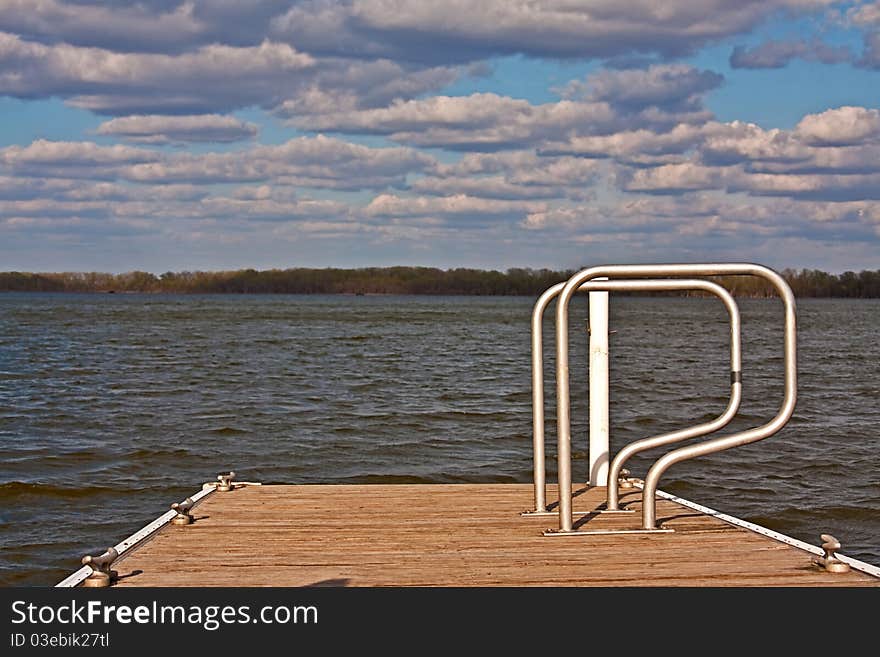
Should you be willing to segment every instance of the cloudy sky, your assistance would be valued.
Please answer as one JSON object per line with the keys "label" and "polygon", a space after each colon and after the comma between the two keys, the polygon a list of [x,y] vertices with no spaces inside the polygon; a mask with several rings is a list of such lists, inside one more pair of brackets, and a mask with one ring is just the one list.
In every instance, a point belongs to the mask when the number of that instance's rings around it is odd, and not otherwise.
{"label": "cloudy sky", "polygon": [[880,0],[302,0],[0,0],[0,271],[163,271],[412,265],[489,268],[528,267],[560,269],[607,263],[753,261],[774,267],[817,268],[832,272],[880,268]]}

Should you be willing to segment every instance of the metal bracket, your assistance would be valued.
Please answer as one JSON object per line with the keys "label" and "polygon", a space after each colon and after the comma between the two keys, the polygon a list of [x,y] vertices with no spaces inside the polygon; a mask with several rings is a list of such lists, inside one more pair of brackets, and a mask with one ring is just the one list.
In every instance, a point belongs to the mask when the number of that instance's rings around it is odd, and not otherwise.
{"label": "metal bracket", "polygon": [[82,558],[82,563],[91,567],[93,571],[82,581],[82,586],[87,587],[109,587],[117,576],[117,572],[110,569],[111,564],[116,560],[119,555],[115,548],[110,547],[102,554],[96,557],[87,555]]}
{"label": "metal bracket", "polygon": [[[589,319],[585,320],[585,331],[588,335],[591,334],[591,330],[589,324]],[[608,332],[609,335],[615,334],[619,331],[617,330],[613,330],[609,329]]]}
{"label": "metal bracket", "polygon": [[178,503],[172,503],[170,508],[178,513],[176,516],[172,518],[170,522],[175,525],[187,525],[194,522],[194,517],[188,512],[192,509],[194,502],[192,498],[188,497],[184,502]]}
{"label": "metal bracket", "polygon": [[835,552],[841,548],[841,544],[836,538],[829,534],[821,534],[820,537],[823,542],[821,547],[824,551],[824,557],[813,557],[813,563],[823,568],[827,571],[835,573],[844,573],[850,571],[850,566],[841,560],[836,556]]}

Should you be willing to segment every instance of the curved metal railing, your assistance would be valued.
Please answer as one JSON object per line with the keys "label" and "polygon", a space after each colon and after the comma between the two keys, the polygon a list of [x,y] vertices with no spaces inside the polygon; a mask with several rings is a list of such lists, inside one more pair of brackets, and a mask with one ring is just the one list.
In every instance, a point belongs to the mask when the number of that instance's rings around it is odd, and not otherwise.
{"label": "curved metal railing", "polygon": [[691,427],[635,441],[626,445],[618,451],[611,463],[608,477],[606,510],[615,510],[619,509],[619,498],[618,481],[627,460],[639,452],[716,432],[730,423],[736,415],[742,398],[741,343],[741,322],[738,307],[730,292],[720,285],[712,282],[703,280],[698,288],[716,294],[724,303],[730,318],[730,396],[728,404],[724,412],[712,421]]}
{"label": "curved metal railing", "polygon": [[599,278],[631,278],[748,275],[764,278],[776,288],[783,302],[785,311],[784,356],[785,381],[784,398],[779,410],[772,420],[762,426],[707,441],[703,443],[676,449],[657,460],[648,472],[643,489],[643,529],[650,530],[656,526],[656,490],[660,477],[671,466],[684,460],[754,442],[775,434],[787,423],[795,409],[797,383],[795,298],[789,286],[778,273],[764,266],[750,263],[711,263],[705,264],[613,265],[588,268],[577,273],[568,280],[560,291],[556,309],[557,391],[557,417],[559,509],[559,533],[572,533],[571,440],[569,376],[568,305],[575,291],[591,280]]}
{"label": "curved metal railing", "polygon": [[[649,291],[702,290],[716,295],[722,300],[730,317],[731,370],[731,398],[724,413],[714,421],[662,436],[656,437],[654,441],[640,449],[633,446],[641,445],[644,441],[629,445],[625,456],[614,470],[614,461],[608,480],[608,510],[618,509],[616,481],[626,459],[641,450],[705,434],[723,427],[735,416],[741,397],[741,373],[740,314],[732,295],[723,287],[710,281],[698,279],[643,279],[639,280],[591,281],[582,285],[578,291]],[[533,403],[533,470],[535,509],[523,515],[547,514],[546,495],[545,431],[543,372],[543,315],[550,301],[559,294],[565,286],[564,282],[553,286],[544,292],[535,304],[532,317],[532,381]]]}

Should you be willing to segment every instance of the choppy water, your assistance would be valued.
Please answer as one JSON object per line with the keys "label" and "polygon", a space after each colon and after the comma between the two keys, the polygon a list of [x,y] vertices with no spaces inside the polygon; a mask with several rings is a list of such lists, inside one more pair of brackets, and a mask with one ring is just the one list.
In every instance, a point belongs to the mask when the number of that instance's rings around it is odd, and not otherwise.
{"label": "choppy water", "polygon": [[[0,305],[0,585],[52,586],[78,567],[81,556],[115,544],[224,471],[235,469],[239,479],[274,483],[357,482],[531,482],[530,317],[534,299],[518,297],[29,295],[3,294]],[[847,555],[880,565],[880,361],[877,356],[880,302],[873,300],[800,300],[799,305],[799,399],[793,420],[778,434],[761,442],[673,466],[662,479],[660,488],[816,545],[823,531],[838,536]],[[717,299],[635,298],[616,294],[612,299],[612,451],[633,440],[714,418],[725,408],[729,388],[726,314]],[[740,300],[743,319],[744,401],[731,430],[762,424],[775,414],[782,398],[782,310],[777,300]],[[586,480],[586,397],[585,296],[573,302],[571,356],[575,481]],[[545,328],[549,468],[553,479],[555,419],[551,310]],[[646,452],[631,462],[632,473],[643,476],[658,452]]]}

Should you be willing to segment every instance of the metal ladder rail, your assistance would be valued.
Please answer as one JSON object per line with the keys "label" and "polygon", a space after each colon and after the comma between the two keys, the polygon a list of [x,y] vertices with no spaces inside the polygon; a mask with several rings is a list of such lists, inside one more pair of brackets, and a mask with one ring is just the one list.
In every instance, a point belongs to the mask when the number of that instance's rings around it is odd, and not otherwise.
{"label": "metal ladder rail", "polygon": [[[543,319],[544,313],[551,300],[559,294],[565,285],[565,280],[547,289],[537,300],[533,310],[531,322],[532,372],[533,442],[533,473],[535,509],[523,514],[547,514],[546,499],[545,436],[543,354]],[[583,285],[578,291],[585,290]]]}
{"label": "metal ladder rail", "polygon": [[794,295],[786,282],[778,273],[767,267],[751,263],[708,263],[702,264],[603,265],[582,270],[571,277],[560,292],[556,310],[557,390],[559,529],[555,534],[572,533],[571,446],[568,339],[568,305],[575,291],[592,279],[608,277],[624,278],[747,275],[762,277],[770,282],[779,293],[784,305],[785,319],[784,353],[785,389],[783,402],[775,417],[765,425],[725,437],[711,440],[699,445],[680,448],[664,455],[650,468],[643,490],[643,528],[652,530],[656,523],[655,495],[659,479],[669,466],[684,460],[761,440],[778,432],[792,416],[796,401],[797,372],[796,353],[796,320]]}
{"label": "metal ladder rail", "polygon": [[742,398],[741,333],[741,320],[737,304],[728,290],[722,286],[709,281],[701,281],[706,284],[700,288],[715,293],[726,306],[730,319],[730,396],[728,406],[722,414],[709,422],[635,441],[626,445],[618,451],[610,465],[607,486],[606,510],[619,510],[619,495],[618,484],[626,461],[639,452],[716,432],[730,423],[736,415]]}
{"label": "metal ladder rail", "polygon": [[755,442],[773,435],[783,428],[791,417],[796,406],[797,384],[796,304],[794,294],[784,279],[778,273],[767,270],[764,276],[772,282],[779,292],[785,308],[784,357],[785,382],[783,401],[776,415],[766,424],[747,430],[709,440],[702,443],[678,448],[659,458],[650,468],[644,482],[643,493],[642,528],[648,530],[656,528],[656,496],[659,480],[668,468],[683,461]]}
{"label": "metal ladder rail", "polygon": [[[731,397],[724,413],[715,420],[676,433],[675,437],[658,444],[704,435],[723,427],[736,415],[741,397],[741,374],[740,314],[732,295],[723,287],[710,281],[695,279],[642,279],[638,280],[592,281],[583,284],[577,291],[664,291],[696,289],[713,293],[723,301],[730,317],[731,371]],[[547,515],[546,502],[546,484],[543,371],[543,314],[548,304],[565,286],[564,282],[547,289],[537,301],[532,315],[533,437],[533,470],[535,509],[521,515]],[[620,471],[619,467],[613,479],[609,473],[609,489],[611,480],[615,482]],[[608,505],[609,510],[617,510],[617,501],[615,496],[614,506]]]}

